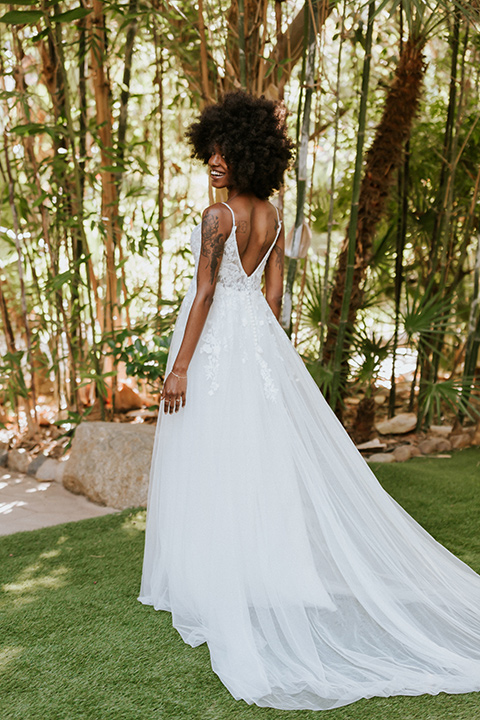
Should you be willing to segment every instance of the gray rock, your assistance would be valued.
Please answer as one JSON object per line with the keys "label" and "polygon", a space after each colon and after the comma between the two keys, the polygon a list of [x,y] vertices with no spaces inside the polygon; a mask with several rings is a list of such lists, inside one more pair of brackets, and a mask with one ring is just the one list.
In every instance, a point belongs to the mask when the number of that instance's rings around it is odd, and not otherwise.
{"label": "gray rock", "polygon": [[452,444],[451,443],[448,439],[440,438],[439,438],[437,443],[437,447],[436,452],[439,453],[446,453],[450,452],[452,448]]}
{"label": "gray rock", "polygon": [[62,481],[66,463],[64,462],[60,462],[52,458],[46,458],[45,462],[39,466],[35,476],[38,481],[55,481],[61,483]]}
{"label": "gray rock", "polygon": [[429,434],[434,437],[444,438],[445,440],[449,436],[453,429],[453,425],[432,425],[429,429]]}
{"label": "gray rock", "polygon": [[417,416],[413,413],[402,413],[394,417],[378,422],[375,426],[378,432],[383,435],[388,434],[403,434],[411,432],[415,429],[417,422]]}
{"label": "gray rock", "polygon": [[44,462],[48,459],[47,456],[42,453],[35,458],[31,461],[29,465],[27,470],[27,474],[35,476],[37,471]]}
{"label": "gray rock", "polygon": [[140,424],[131,424],[100,422],[86,422],[80,424],[76,430],[69,459],[64,464],[63,484],[68,490],[85,495],[91,500],[100,504],[120,509],[136,506],[146,506],[147,501],[150,466],[155,434],[155,426]]}
{"label": "gray rock", "polygon": [[451,449],[460,449],[468,447],[472,444],[472,436],[468,433],[460,433],[462,434],[455,435],[450,437]]}
{"label": "gray rock", "polygon": [[396,395],[404,400],[409,399],[411,391],[410,383],[406,382],[397,382],[396,385]]}
{"label": "gray rock", "polygon": [[421,453],[424,455],[432,454],[438,451],[438,444],[441,439],[435,438],[428,438],[418,443],[418,447]]}
{"label": "gray rock", "polygon": [[474,434],[472,438],[472,445],[476,446],[480,446],[480,422],[479,422],[476,427],[475,433]]}
{"label": "gray rock", "polygon": [[368,463],[392,463],[397,461],[393,453],[378,453],[370,456],[368,459]]}
{"label": "gray rock", "polygon": [[399,446],[394,449],[393,453],[394,457],[397,462],[403,462],[409,460],[412,456],[412,450],[411,446],[405,445],[403,446]]}
{"label": "gray rock", "polygon": [[8,457],[8,453],[5,451],[0,450],[0,467],[6,467],[7,465]]}
{"label": "gray rock", "polygon": [[31,461],[31,457],[27,451],[23,448],[14,448],[8,452],[8,457],[7,464],[8,468],[14,471],[26,474]]}

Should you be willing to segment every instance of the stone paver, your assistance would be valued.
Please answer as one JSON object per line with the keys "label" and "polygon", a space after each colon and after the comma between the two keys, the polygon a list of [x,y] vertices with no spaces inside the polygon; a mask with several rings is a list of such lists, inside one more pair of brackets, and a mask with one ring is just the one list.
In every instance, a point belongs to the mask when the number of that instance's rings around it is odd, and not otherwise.
{"label": "stone paver", "polygon": [[54,482],[40,482],[30,476],[1,467],[0,472],[0,535],[5,535],[21,531],[37,529],[67,522],[96,517],[115,512],[113,508],[100,506],[90,501],[83,496],[74,494],[66,490],[61,484]]}

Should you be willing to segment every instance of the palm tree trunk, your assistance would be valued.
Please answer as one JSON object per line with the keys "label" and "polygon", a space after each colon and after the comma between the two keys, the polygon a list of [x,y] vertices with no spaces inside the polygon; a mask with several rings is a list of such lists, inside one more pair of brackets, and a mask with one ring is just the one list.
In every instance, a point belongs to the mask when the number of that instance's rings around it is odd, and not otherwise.
{"label": "palm tree trunk", "polygon": [[[330,305],[327,336],[323,354],[323,365],[331,364],[336,349],[344,296],[347,309],[346,328],[353,324],[363,299],[362,286],[370,259],[373,240],[378,224],[385,213],[391,185],[394,181],[396,172],[402,161],[404,146],[409,137],[421,94],[425,67],[422,49],[425,41],[410,38],[405,45],[393,81],[387,94],[382,118],[376,130],[372,145],[367,154],[363,179],[361,184],[358,202],[358,222],[354,239],[354,257],[349,259],[349,247],[352,255],[349,227],[339,258]],[[352,286],[345,293],[347,266],[352,276]]]}

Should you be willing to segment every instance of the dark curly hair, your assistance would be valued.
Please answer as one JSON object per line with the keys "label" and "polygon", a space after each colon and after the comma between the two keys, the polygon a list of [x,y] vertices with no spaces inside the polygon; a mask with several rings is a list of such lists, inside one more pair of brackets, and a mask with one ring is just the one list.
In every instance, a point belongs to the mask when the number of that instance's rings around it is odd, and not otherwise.
{"label": "dark curly hair", "polygon": [[206,164],[211,156],[214,146],[217,144],[231,170],[235,187],[241,192],[251,192],[260,199],[267,199],[282,183],[284,173],[292,156],[292,142],[288,136],[285,121],[286,112],[282,106],[263,97],[257,98],[243,91],[238,91],[225,94],[219,103],[205,107],[198,120],[192,123],[185,134],[192,147],[192,157],[200,159]]}

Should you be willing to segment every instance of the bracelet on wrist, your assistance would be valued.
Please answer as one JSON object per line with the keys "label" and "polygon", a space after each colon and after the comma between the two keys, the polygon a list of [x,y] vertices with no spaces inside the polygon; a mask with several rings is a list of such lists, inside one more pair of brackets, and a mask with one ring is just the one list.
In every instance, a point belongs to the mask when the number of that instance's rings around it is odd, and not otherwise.
{"label": "bracelet on wrist", "polygon": [[187,379],[187,375],[181,376],[183,375],[179,375],[172,370],[171,369],[171,374],[172,374],[179,379]]}

